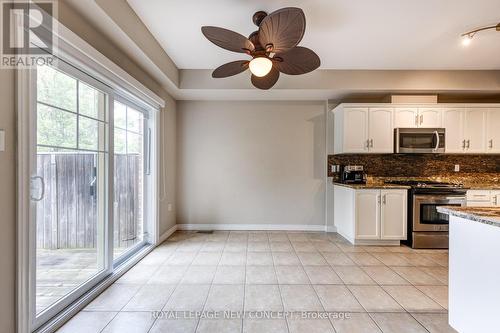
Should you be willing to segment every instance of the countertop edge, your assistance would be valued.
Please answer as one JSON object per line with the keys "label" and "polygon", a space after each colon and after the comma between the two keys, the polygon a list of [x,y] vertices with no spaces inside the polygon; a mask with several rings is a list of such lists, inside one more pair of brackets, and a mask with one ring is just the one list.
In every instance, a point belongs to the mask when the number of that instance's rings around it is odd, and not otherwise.
{"label": "countertop edge", "polygon": [[334,180],[333,185],[340,186],[353,189],[411,189],[411,187],[409,186],[399,185],[385,184],[348,184],[336,182]]}
{"label": "countertop edge", "polygon": [[[441,206],[437,207],[437,211],[441,213],[466,219],[473,221],[498,227],[500,227],[500,219],[477,212],[478,209],[474,207],[467,208],[467,207],[456,208],[452,207]],[[500,213],[500,208],[492,207],[490,208],[494,210],[497,209]]]}

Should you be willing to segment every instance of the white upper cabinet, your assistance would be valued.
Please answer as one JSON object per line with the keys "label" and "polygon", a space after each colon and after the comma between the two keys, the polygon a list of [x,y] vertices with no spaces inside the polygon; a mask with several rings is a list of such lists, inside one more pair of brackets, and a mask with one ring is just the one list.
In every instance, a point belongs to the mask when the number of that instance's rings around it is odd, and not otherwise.
{"label": "white upper cabinet", "polygon": [[350,153],[393,153],[393,108],[344,108],[335,112],[335,117],[334,150],[335,154]]}
{"label": "white upper cabinet", "polygon": [[369,129],[368,133],[369,147],[369,152],[376,153],[393,153],[393,109],[389,108],[369,108]]}
{"label": "white upper cabinet", "polygon": [[370,104],[340,104],[334,111],[334,154],[363,153],[394,153],[394,128],[445,128],[445,153],[454,154],[500,154],[500,109],[499,105],[473,104],[440,104],[438,108],[431,105],[414,106],[399,106],[393,107],[389,104]]}
{"label": "white upper cabinet", "polygon": [[395,108],[394,113],[394,128],[438,128],[442,127],[442,108]]}
{"label": "white upper cabinet", "polygon": [[486,111],[483,109],[467,109],[465,112],[464,133],[465,147],[465,153],[482,153],[486,152],[486,136],[485,129]]}
{"label": "white upper cabinet", "polygon": [[486,118],[486,148],[488,153],[500,153],[500,108],[495,108],[487,110]]}
{"label": "white upper cabinet", "polygon": [[445,153],[463,153],[465,150],[465,142],[463,133],[464,129],[464,115],[465,109],[447,109],[443,110],[443,121],[445,128],[445,140],[446,138],[445,147]]}
{"label": "white upper cabinet", "polygon": [[346,108],[343,113],[343,124],[338,124],[343,126],[342,130],[343,136],[343,144],[342,151],[352,153],[364,153],[368,152],[368,108]]}
{"label": "white upper cabinet", "polygon": [[394,128],[413,128],[418,126],[418,108],[394,108]]}
{"label": "white upper cabinet", "polygon": [[442,109],[438,108],[419,108],[418,123],[418,127],[425,128],[441,128],[442,126]]}

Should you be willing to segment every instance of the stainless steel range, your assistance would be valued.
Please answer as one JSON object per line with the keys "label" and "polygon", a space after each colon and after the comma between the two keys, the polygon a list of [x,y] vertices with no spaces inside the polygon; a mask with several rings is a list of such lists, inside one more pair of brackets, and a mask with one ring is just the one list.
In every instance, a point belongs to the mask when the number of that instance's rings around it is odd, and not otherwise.
{"label": "stainless steel range", "polygon": [[438,206],[466,206],[466,189],[460,184],[424,181],[393,181],[388,183],[411,186],[408,197],[408,239],[405,243],[414,248],[448,248],[448,242],[449,219],[448,215],[442,214],[437,211]]}

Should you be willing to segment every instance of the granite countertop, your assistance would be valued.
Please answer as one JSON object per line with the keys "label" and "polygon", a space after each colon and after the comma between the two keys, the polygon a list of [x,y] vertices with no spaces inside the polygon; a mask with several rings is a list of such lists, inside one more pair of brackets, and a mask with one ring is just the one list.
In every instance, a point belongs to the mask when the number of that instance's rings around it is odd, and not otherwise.
{"label": "granite countertop", "polygon": [[500,190],[500,185],[498,184],[472,184],[474,185],[467,186],[466,185],[467,189],[476,190]]}
{"label": "granite countertop", "polygon": [[459,217],[470,220],[475,221],[482,223],[500,227],[500,207],[462,207],[446,206],[437,207],[438,212],[450,215]]}
{"label": "granite countertop", "polygon": [[336,185],[354,189],[409,189],[412,187],[408,186],[393,184],[376,183],[356,184],[347,184],[334,181],[333,180],[333,184]]}

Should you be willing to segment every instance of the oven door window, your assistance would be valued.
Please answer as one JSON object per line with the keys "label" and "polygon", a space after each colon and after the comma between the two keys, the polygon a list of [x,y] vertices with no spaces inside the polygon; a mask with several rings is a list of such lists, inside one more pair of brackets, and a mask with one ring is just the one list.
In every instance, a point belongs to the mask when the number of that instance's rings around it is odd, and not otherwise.
{"label": "oven door window", "polygon": [[420,204],[420,224],[434,224],[432,225],[440,224],[449,224],[449,215],[440,213],[437,211],[437,207],[442,206],[456,206],[460,208],[461,204],[437,204],[434,203],[430,204]]}

